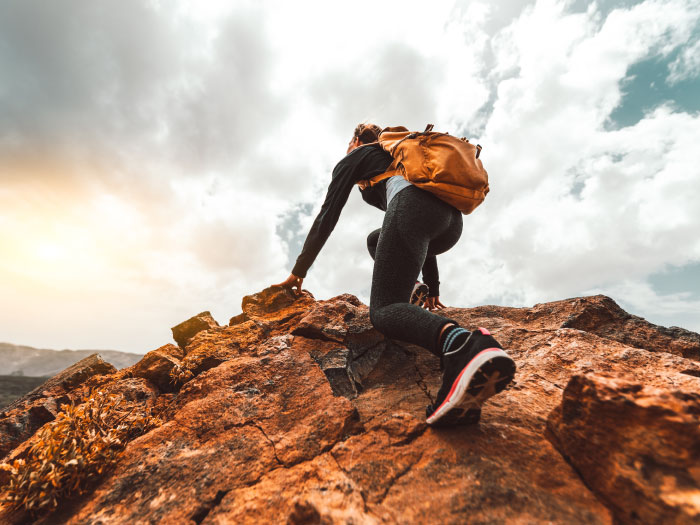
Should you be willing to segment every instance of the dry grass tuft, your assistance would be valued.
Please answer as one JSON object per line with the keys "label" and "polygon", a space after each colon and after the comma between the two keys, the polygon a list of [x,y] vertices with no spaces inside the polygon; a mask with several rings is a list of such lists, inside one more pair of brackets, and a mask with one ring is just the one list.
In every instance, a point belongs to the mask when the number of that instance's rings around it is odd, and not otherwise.
{"label": "dry grass tuft", "polygon": [[177,365],[171,369],[169,373],[170,379],[170,383],[172,384],[179,390],[183,385],[194,377],[194,375],[191,370],[188,369],[184,366]]}
{"label": "dry grass tuft", "polygon": [[63,405],[55,420],[43,426],[32,439],[34,443],[28,451],[26,458],[0,464],[0,469],[10,473],[0,490],[0,500],[12,510],[24,510],[34,516],[54,510],[63,499],[84,493],[90,485],[115,463],[119,453],[129,441],[160,424],[158,418],[152,416],[150,409],[131,408],[121,395],[105,393],[94,389],[85,401],[78,405]]}

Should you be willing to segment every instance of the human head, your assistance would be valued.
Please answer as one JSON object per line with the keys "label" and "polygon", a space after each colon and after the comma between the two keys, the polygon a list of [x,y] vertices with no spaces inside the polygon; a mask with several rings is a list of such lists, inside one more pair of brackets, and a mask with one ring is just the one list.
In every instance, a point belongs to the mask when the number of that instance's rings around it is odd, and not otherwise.
{"label": "human head", "polygon": [[357,125],[354,131],[353,136],[349,144],[347,152],[348,153],[361,145],[376,142],[381,131],[380,127],[374,124],[366,123],[362,123]]}

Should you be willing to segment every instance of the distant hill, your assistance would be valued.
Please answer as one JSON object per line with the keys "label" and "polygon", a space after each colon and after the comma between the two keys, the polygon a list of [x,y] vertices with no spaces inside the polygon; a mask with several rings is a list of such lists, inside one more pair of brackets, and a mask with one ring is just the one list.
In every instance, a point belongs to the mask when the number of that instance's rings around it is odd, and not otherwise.
{"label": "distant hill", "polygon": [[0,376],[0,411],[16,399],[24,395],[45,382],[49,378],[42,377],[8,376]]}
{"label": "distant hill", "polygon": [[118,369],[130,366],[140,360],[144,355],[111,350],[61,350],[39,349],[27,346],[0,343],[0,375],[28,376],[41,377],[52,376],[80,360],[94,353],[98,353],[106,361]]}

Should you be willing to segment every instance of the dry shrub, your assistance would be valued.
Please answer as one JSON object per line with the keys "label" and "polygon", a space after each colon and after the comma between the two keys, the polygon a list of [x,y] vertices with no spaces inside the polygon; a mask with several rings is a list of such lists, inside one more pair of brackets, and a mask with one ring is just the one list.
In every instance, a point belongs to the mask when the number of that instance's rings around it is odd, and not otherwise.
{"label": "dry shrub", "polygon": [[183,385],[194,377],[194,373],[185,366],[176,365],[169,371],[170,383],[173,384],[178,391]]}
{"label": "dry shrub", "polygon": [[54,510],[63,499],[84,493],[90,484],[114,464],[119,453],[129,441],[158,425],[160,421],[151,415],[150,409],[130,407],[121,395],[105,393],[94,389],[85,401],[78,405],[63,405],[55,420],[43,426],[32,439],[34,443],[28,451],[25,459],[19,459],[10,464],[0,464],[1,469],[9,472],[9,477],[1,489],[0,500],[15,510],[22,509],[34,515]]}

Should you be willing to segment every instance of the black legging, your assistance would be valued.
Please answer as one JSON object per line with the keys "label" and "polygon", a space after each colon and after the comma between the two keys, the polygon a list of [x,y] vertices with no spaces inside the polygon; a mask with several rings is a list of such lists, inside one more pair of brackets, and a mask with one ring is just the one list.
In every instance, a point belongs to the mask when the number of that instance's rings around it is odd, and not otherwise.
{"label": "black legging", "polygon": [[461,236],[463,224],[461,212],[425,190],[410,186],[400,191],[390,202],[381,228],[370,233],[367,240],[369,252],[375,261],[374,266],[370,302],[370,318],[374,327],[387,337],[419,345],[439,356],[438,339],[442,326],[453,321],[409,303],[411,293],[427,255],[436,255],[445,252],[455,245]]}

